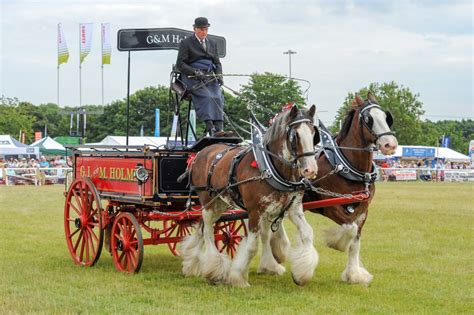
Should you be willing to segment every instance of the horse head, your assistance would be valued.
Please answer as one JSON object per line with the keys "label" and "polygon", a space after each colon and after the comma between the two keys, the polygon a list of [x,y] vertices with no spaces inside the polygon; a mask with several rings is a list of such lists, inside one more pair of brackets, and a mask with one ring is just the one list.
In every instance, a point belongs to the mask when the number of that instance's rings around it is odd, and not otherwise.
{"label": "horse head", "polygon": [[295,105],[291,109],[283,112],[278,115],[273,123],[267,131],[264,138],[264,142],[273,153],[282,152],[282,159],[295,165],[298,169],[300,175],[308,179],[315,179],[317,174],[317,164],[314,155],[314,139],[319,139],[319,133],[314,124],[315,105],[313,105],[307,110],[299,110]]}
{"label": "horse head", "polygon": [[376,144],[377,147],[383,154],[388,155],[394,154],[397,148],[398,143],[393,131],[390,129],[393,123],[393,119],[392,114],[388,111],[383,111],[371,91],[369,92],[367,98],[364,102],[359,95],[356,95],[354,103],[357,105],[359,124],[362,128],[362,134],[365,139],[369,139]]}

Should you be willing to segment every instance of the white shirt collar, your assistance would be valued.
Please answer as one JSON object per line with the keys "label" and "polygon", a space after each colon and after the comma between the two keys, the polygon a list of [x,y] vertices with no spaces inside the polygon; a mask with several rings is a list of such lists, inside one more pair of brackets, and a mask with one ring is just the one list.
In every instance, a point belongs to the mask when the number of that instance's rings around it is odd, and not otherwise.
{"label": "white shirt collar", "polygon": [[[196,38],[198,41],[199,42],[201,42],[201,38],[200,40],[199,37],[195,34],[194,34]],[[202,40],[206,41],[206,37]]]}

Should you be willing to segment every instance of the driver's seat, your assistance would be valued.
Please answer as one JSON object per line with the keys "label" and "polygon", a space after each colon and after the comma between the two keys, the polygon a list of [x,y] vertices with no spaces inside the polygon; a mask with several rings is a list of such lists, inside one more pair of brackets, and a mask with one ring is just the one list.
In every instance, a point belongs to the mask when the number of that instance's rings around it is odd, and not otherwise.
{"label": "driver's seat", "polygon": [[171,74],[171,79],[170,86],[173,92],[174,91],[178,96],[180,101],[184,100],[191,101],[191,95],[189,91],[186,86],[181,79],[182,74],[177,70],[175,65],[173,65],[173,68]]}

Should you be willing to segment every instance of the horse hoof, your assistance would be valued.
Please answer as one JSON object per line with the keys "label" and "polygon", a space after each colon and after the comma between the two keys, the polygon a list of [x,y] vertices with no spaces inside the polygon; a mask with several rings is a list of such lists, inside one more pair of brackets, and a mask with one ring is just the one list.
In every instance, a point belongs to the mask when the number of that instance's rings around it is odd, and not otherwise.
{"label": "horse hoof", "polygon": [[370,283],[373,279],[373,275],[368,272],[365,268],[358,268],[360,269],[352,270],[347,270],[343,272],[342,277],[341,277],[343,281],[348,283],[351,284],[356,284],[369,285]]}
{"label": "horse hoof", "polygon": [[295,278],[294,274],[292,273],[291,272],[292,278],[295,284],[299,286],[303,286],[303,284]]}

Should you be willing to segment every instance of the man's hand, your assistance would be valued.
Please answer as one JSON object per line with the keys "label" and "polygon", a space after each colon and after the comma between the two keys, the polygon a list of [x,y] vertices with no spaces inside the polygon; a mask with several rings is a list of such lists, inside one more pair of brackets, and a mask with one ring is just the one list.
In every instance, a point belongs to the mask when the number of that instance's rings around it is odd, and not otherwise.
{"label": "man's hand", "polygon": [[205,75],[203,71],[201,70],[195,70],[194,75],[194,79],[199,80],[201,81],[205,79]]}
{"label": "man's hand", "polygon": [[219,85],[223,85],[224,83],[222,74],[217,74],[217,80],[219,84]]}

